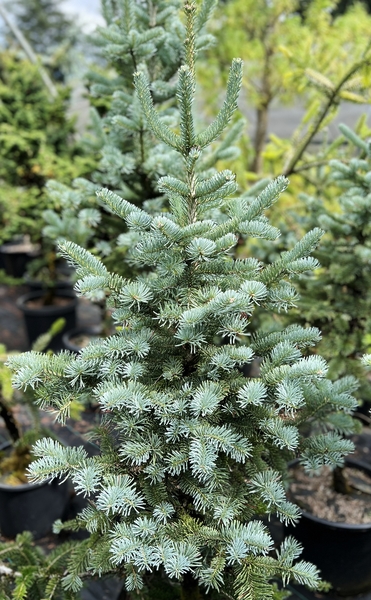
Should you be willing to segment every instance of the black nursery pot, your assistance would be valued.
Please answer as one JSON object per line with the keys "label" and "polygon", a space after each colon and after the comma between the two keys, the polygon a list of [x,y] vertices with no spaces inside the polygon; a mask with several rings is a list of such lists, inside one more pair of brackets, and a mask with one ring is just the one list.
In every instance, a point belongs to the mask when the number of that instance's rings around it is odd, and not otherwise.
{"label": "black nursery pot", "polygon": [[98,335],[97,331],[90,328],[78,327],[68,331],[64,333],[62,337],[63,347],[68,350],[75,353],[79,353],[83,347],[77,344],[74,340],[80,336],[85,337],[92,338],[96,338]]}
{"label": "black nursery pot", "polygon": [[[9,486],[0,482],[0,531],[6,538],[14,538],[23,531],[30,531],[36,540],[51,532],[54,521],[62,517],[66,509],[69,497],[69,489],[67,481],[59,484],[57,480],[35,484],[24,484],[16,486]],[[5,449],[11,444],[5,443],[0,447],[1,451]]]}
{"label": "black nursery pot", "polygon": [[30,346],[42,334],[46,333],[55,321],[62,316],[65,320],[65,325],[62,331],[53,337],[48,347],[54,350],[60,350],[63,346],[62,341],[62,337],[65,331],[76,327],[76,311],[78,301],[73,291],[67,290],[56,290],[56,297],[70,300],[67,304],[60,306],[56,306],[52,305],[36,307],[26,306],[29,301],[36,300],[42,297],[43,291],[30,292],[18,298],[17,303],[18,308],[23,312],[28,339]]}
{"label": "black nursery pot", "polygon": [[[302,544],[304,549],[301,558],[313,563],[320,569],[321,578],[331,583],[335,592],[340,596],[356,595],[371,589],[371,523],[356,525],[358,524],[335,523],[312,515],[306,511],[302,511],[302,516],[296,526],[285,526],[285,535],[292,535]],[[346,466],[361,470],[371,476],[371,467],[364,463],[348,457],[345,461]],[[295,461],[291,466],[295,466],[299,461]]]}
{"label": "black nursery pot", "polygon": [[21,278],[25,272],[27,264],[35,257],[35,254],[30,251],[25,251],[25,244],[21,243],[20,244],[9,242],[0,246],[0,268],[4,269],[5,273],[10,276],[17,278]]}

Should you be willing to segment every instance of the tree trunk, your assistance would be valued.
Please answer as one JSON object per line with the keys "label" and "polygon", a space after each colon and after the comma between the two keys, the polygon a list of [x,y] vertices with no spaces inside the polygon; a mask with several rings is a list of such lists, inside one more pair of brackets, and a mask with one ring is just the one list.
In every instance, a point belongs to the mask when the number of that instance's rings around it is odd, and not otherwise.
{"label": "tree trunk", "polygon": [[339,467],[336,467],[333,472],[333,483],[335,491],[339,493],[347,495],[352,493],[352,489],[349,483],[349,481],[345,473],[343,468]]}
{"label": "tree trunk", "polygon": [[264,48],[264,63],[261,81],[260,92],[260,103],[255,114],[257,119],[254,140],[254,147],[255,155],[251,166],[251,170],[256,173],[261,173],[263,166],[262,154],[266,140],[268,129],[268,117],[270,104],[274,96],[271,81],[271,70],[272,68],[271,61],[274,54],[274,49],[269,43],[269,38],[271,27],[268,27],[265,32],[262,41]]}
{"label": "tree trunk", "polygon": [[18,425],[11,410],[7,408],[6,403],[2,402],[0,396],[0,415],[3,419],[7,430],[12,440],[15,442],[19,439],[20,433]]}
{"label": "tree trunk", "polygon": [[187,573],[183,576],[183,580],[181,586],[181,600],[202,600],[203,596],[201,593],[198,583],[193,577],[191,573]]}
{"label": "tree trunk", "polygon": [[257,118],[254,140],[254,151],[255,153],[253,161],[251,165],[251,170],[256,173],[261,172],[262,168],[262,154],[264,146],[266,139],[268,127],[268,105],[269,104],[265,103],[259,107],[256,112]]}
{"label": "tree trunk", "polygon": [[130,600],[130,595],[128,591],[126,589],[125,584],[124,584],[117,598],[117,600]]}

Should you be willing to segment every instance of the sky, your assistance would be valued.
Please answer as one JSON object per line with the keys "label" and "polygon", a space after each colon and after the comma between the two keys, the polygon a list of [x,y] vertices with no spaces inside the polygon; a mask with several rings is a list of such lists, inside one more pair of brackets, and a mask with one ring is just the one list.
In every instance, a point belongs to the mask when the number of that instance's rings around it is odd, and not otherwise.
{"label": "sky", "polygon": [[92,31],[97,24],[103,24],[104,21],[100,13],[100,0],[65,0],[60,4],[60,8],[64,10],[67,14],[78,17],[85,31],[88,32]]}

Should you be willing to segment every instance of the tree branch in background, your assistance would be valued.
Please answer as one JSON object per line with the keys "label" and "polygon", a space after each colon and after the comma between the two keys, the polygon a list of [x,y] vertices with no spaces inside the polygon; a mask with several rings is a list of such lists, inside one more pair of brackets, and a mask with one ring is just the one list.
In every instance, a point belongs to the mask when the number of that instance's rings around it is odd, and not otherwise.
{"label": "tree branch in background", "polygon": [[37,65],[40,75],[52,98],[56,98],[57,94],[57,91],[53,83],[45,69],[41,66],[39,61],[31,46],[15,23],[10,19],[8,13],[4,7],[0,2],[0,14],[18,41],[29,59],[33,64]]}

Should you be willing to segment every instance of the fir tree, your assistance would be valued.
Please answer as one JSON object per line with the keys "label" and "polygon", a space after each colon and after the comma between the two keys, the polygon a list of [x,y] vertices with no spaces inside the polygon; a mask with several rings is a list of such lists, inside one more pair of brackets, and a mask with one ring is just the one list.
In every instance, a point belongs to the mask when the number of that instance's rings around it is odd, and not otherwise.
{"label": "fir tree", "polygon": [[7,600],[11,598],[19,600],[25,599],[30,600],[50,599],[67,600],[73,600],[74,595],[62,588],[61,581],[66,564],[72,548],[73,543],[66,543],[45,555],[42,550],[33,544],[31,535],[27,532],[18,535],[15,542],[0,542],[0,584],[1,598]]}
{"label": "fir tree", "polygon": [[[28,186],[35,185],[41,189],[45,184],[46,180],[52,178],[57,172],[54,164],[64,157],[70,158],[72,146],[70,139],[74,132],[74,121],[67,116],[68,91],[60,89],[57,97],[51,101],[35,65],[10,52],[3,52],[0,56],[0,146],[1,159],[0,176],[2,180],[15,186]],[[69,177],[72,169],[69,164],[64,168],[69,169]]]}
{"label": "fir tree", "polygon": [[[306,469],[339,465],[353,444],[339,435],[351,430],[354,382],[350,377],[332,383],[326,378],[327,364],[320,356],[303,357],[303,351],[320,340],[318,330],[294,325],[270,335],[259,332],[249,339],[249,321],[259,304],[274,312],[292,307],[297,295],[288,278],[316,267],[317,263],[311,256],[323,232],[315,228],[270,266],[254,258],[234,259],[234,250],[240,236],[274,240],[280,233],[263,215],[288,184],[280,177],[261,192],[238,195],[234,173],[209,169],[207,150],[226,129],[236,109],[242,74],[242,61],[235,59],[230,70],[225,101],[215,120],[202,130],[194,119],[196,38],[214,2],[204,0],[197,13],[194,2],[186,2],[185,50],[177,81],[178,127],[174,127],[156,111],[146,70],[138,63],[135,75],[135,97],[147,128],[177,157],[178,174],[161,176],[157,184],[168,209],[155,215],[105,188],[97,192],[100,200],[124,221],[136,240],[130,251],[130,264],[147,269],[147,274],[128,279],[108,270],[101,260],[71,241],[60,241],[60,251],[78,270],[77,292],[87,295],[105,292],[117,327],[115,335],[93,342],[76,357],[66,352],[53,356],[32,352],[9,359],[17,389],[32,387],[40,405],[52,409],[63,423],[73,400],[94,397],[102,410],[101,424],[94,433],[101,454],[90,458],[82,447],[67,448],[51,439],[41,440],[33,449],[38,458],[30,469],[31,480],[40,481],[50,477],[71,477],[76,490],[90,499],[89,505],[73,522],[56,524],[56,530],[82,527],[91,535],[72,550],[62,582],[64,588],[78,595],[85,576],[116,572],[123,577],[129,594],[146,586],[148,572],[160,570],[167,579],[180,582],[183,600],[201,598],[209,591],[234,599],[270,600],[275,595],[272,579],[277,576],[286,584],[290,579],[317,589],[320,580],[315,566],[299,560],[300,545],[290,537],[273,556],[273,541],[266,527],[257,517],[274,513],[284,522],[296,522],[300,510],[286,499],[282,480],[289,457],[299,456]],[[240,369],[256,357],[262,358],[260,378],[245,378]],[[316,423],[316,435],[301,437],[300,424]]]}
{"label": "fir tree", "polygon": [[[95,43],[105,63],[104,73],[101,69],[92,70],[87,77],[91,103],[91,132],[83,139],[87,150],[97,157],[97,168],[89,180],[81,178],[75,181],[72,188],[55,181],[49,184],[49,195],[52,207],[43,214],[46,224],[44,231],[46,237],[52,240],[65,237],[93,250],[99,250],[109,264],[123,263],[122,258],[131,242],[124,237],[116,238],[126,230],[121,220],[98,199],[95,193],[103,184],[136,204],[155,203],[160,196],[156,186],[158,177],[174,167],[174,175],[176,168],[162,142],[155,138],[143,119],[133,85],[133,73],[139,64],[144,64],[151,81],[154,103],[161,106],[162,116],[170,122],[174,119],[174,101],[176,89],[172,80],[181,63],[182,51],[183,26],[178,16],[179,1],[169,3],[162,0],[139,3],[124,2],[119,6],[114,2],[105,2],[102,7],[106,23],[106,27],[98,27],[94,37]],[[167,161],[163,167],[162,160]]]}
{"label": "fir tree", "polygon": [[[123,221],[96,197],[95,191],[103,185],[128,200],[152,213],[161,211],[163,196],[157,185],[160,176],[176,174],[182,166],[177,153],[156,137],[144,119],[133,85],[133,73],[140,64],[146,72],[150,83],[153,102],[168,125],[176,124],[178,117],[175,103],[176,89],[174,77],[181,64],[183,55],[184,26],[179,17],[180,1],[153,0],[140,3],[124,2],[119,5],[109,2],[104,3],[103,10],[107,26],[98,28],[94,41],[106,63],[105,71],[92,70],[87,77],[93,106],[91,113],[91,132],[85,139],[86,148],[98,158],[98,167],[90,180],[78,178],[72,188],[53,181],[48,185],[52,206],[44,215],[46,223],[43,234],[51,239],[65,237],[103,255],[105,264],[117,269],[119,261],[126,270],[123,257],[139,234],[128,233]],[[231,143],[240,131],[235,127],[225,139],[218,151],[208,156],[210,167],[220,158],[226,158],[236,152]],[[198,25],[197,50],[201,52],[210,45],[212,38],[205,32],[206,13]],[[212,12],[215,2],[209,2],[208,15]]]}
{"label": "fir tree", "polygon": [[36,53],[47,56],[53,53],[57,47],[65,43],[66,39],[70,39],[76,35],[73,19],[67,16],[60,8],[60,0],[17,0],[11,6],[12,12],[14,12],[18,26],[22,31]]}

